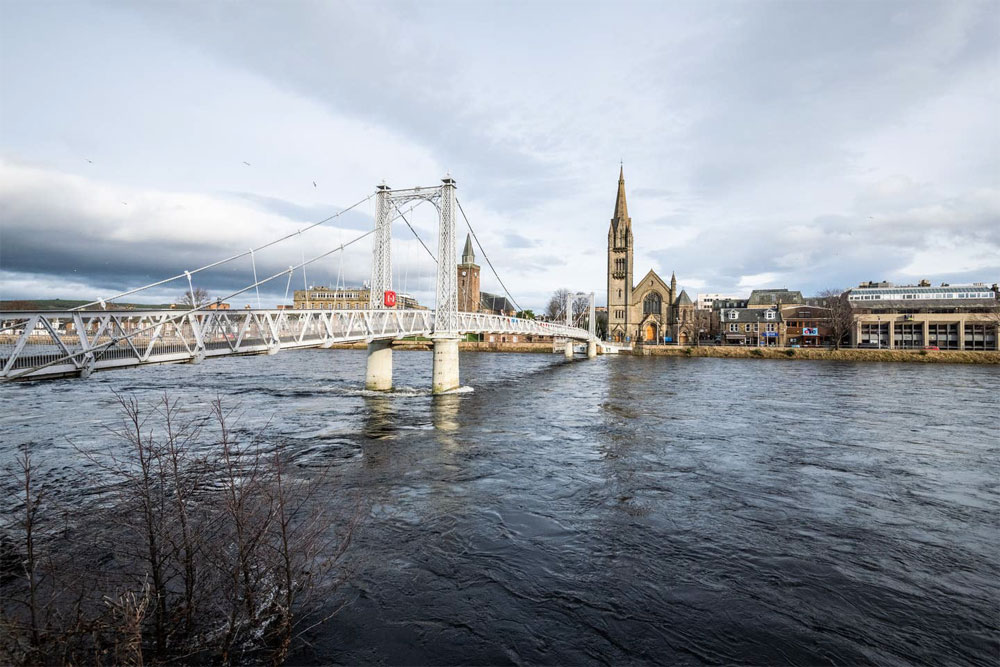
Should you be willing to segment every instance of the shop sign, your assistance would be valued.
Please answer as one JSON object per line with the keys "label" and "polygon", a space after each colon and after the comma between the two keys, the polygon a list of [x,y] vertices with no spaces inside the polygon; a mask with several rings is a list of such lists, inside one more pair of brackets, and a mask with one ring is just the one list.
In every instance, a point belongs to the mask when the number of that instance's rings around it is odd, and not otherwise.
{"label": "shop sign", "polygon": [[808,328],[804,327],[802,330],[802,336],[818,336],[818,328]]}

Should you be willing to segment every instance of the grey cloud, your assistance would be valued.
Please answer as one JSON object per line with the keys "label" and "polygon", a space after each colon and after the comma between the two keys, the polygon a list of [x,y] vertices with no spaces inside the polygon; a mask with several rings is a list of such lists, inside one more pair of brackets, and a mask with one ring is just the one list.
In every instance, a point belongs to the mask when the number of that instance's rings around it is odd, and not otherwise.
{"label": "grey cloud", "polygon": [[[498,189],[480,193],[483,198],[506,209],[542,199],[547,192],[543,181],[562,180],[558,169],[511,142],[493,140],[490,135],[497,120],[477,110],[453,64],[461,57],[447,42],[436,38],[441,26],[428,25],[428,13],[397,6],[394,11],[361,3],[250,4],[234,12],[230,6],[207,4],[178,6],[166,4],[130,5],[129,9],[221,59],[265,77],[277,85],[324,104],[331,109],[369,121],[383,123],[411,139],[432,147],[441,154],[451,172],[465,181],[497,183]],[[294,36],[297,48],[288,48],[288,36]]]}
{"label": "grey cloud", "polygon": [[517,233],[509,232],[504,235],[504,246],[513,249],[520,249],[536,247],[538,242],[527,238]]}
{"label": "grey cloud", "polygon": [[[986,199],[967,196],[927,210],[894,211],[880,223],[861,216],[825,215],[803,223],[779,220],[740,225],[732,223],[703,231],[696,242],[708,255],[696,255],[670,250],[651,253],[666,270],[676,270],[680,280],[687,276],[695,276],[721,289],[736,287],[741,276],[775,273],[785,286],[812,292],[831,286],[849,286],[868,279],[897,279],[900,270],[909,265],[917,252],[933,248],[935,233],[959,244],[996,249],[994,266],[981,272],[975,280],[988,280],[988,274],[1000,272],[1000,212]],[[926,277],[957,282],[963,279],[965,273],[942,272],[929,266]],[[650,243],[637,232],[637,248]],[[782,266],[782,258],[794,258],[791,263]],[[801,238],[796,233],[796,229],[805,232]]]}
{"label": "grey cloud", "polygon": [[[320,204],[309,206],[304,206],[278,198],[265,196],[252,193],[239,192],[231,194],[237,198],[252,203],[259,209],[279,215],[296,222],[313,223],[330,218],[345,208],[344,206]],[[338,216],[335,223],[337,227],[348,229],[367,230],[373,227],[373,220],[367,215],[356,210],[352,210]]]}

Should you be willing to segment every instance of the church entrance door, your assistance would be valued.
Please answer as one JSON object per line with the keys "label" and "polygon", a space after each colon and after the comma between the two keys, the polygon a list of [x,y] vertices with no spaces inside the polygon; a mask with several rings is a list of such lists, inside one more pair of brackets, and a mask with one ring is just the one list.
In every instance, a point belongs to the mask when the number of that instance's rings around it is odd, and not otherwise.
{"label": "church entrance door", "polygon": [[647,324],[644,337],[647,342],[655,344],[659,342],[657,335],[657,328],[655,323],[651,323]]}

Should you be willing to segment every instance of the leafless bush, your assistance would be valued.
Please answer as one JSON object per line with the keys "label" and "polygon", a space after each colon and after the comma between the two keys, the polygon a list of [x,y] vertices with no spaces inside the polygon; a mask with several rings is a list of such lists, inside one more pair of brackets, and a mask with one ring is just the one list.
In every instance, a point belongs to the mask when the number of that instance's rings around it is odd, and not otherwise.
{"label": "leafless bush", "polygon": [[247,435],[232,430],[240,415],[217,399],[206,416],[183,417],[178,403],[165,396],[155,408],[146,411],[135,398],[118,395],[121,421],[109,431],[111,443],[96,450],[77,448],[109,482],[98,507],[70,509],[63,529],[54,524],[60,508],[46,505],[44,490],[36,484],[37,471],[26,448],[19,457],[18,481],[24,495],[18,519],[5,535],[3,556],[4,598],[0,603],[0,659],[23,664],[61,662],[131,664],[177,662],[284,662],[304,632],[329,618],[329,594],[343,581],[342,560],[364,512],[355,502],[341,519],[318,502],[317,491],[329,487],[328,471],[302,478],[289,469],[279,448],[268,448],[263,430]]}

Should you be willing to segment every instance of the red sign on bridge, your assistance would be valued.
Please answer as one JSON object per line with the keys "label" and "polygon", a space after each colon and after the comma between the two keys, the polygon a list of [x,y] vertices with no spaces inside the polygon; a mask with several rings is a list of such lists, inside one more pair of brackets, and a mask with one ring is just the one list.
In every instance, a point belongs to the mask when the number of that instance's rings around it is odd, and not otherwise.
{"label": "red sign on bridge", "polygon": [[397,300],[397,296],[396,292],[388,290],[384,292],[384,305],[387,307],[395,307]]}

